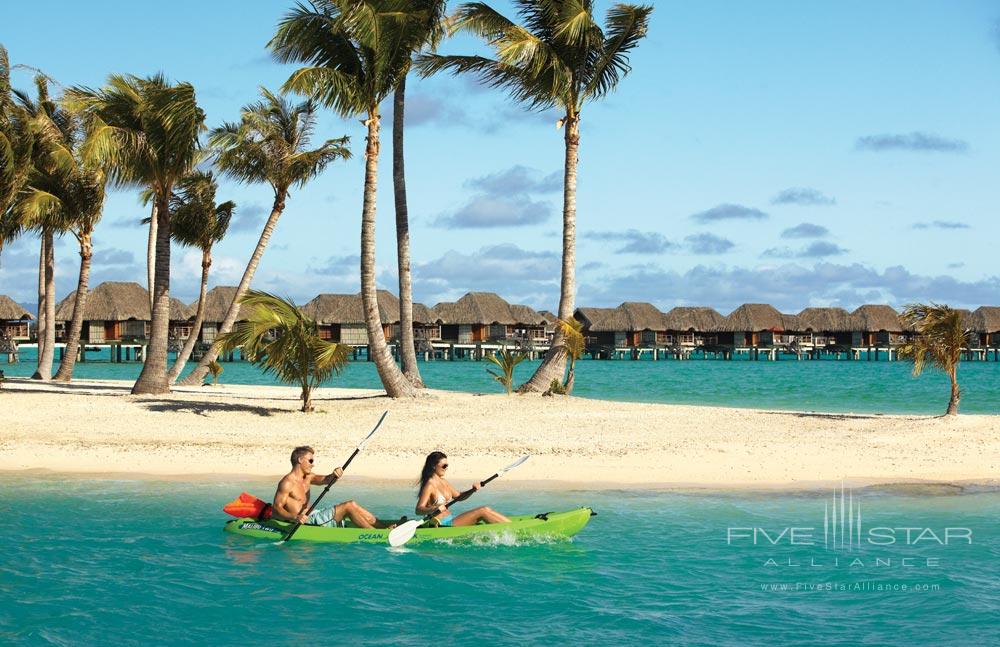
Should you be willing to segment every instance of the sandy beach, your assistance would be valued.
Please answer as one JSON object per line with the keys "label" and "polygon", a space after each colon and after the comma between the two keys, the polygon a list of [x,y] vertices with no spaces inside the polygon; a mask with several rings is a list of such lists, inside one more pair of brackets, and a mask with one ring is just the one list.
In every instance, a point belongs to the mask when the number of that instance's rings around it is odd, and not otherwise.
{"label": "sandy beach", "polygon": [[372,390],[321,389],[316,400],[319,412],[309,415],[298,413],[297,390],[285,387],[243,386],[180,388],[165,398],[128,396],[129,383],[92,381],[61,385],[10,379],[0,394],[5,415],[0,435],[0,470],[6,473],[121,474],[134,476],[200,478],[246,476],[270,479],[286,471],[291,447],[310,443],[317,451],[317,471],[324,472],[341,463],[387,408],[391,412],[384,426],[349,469],[352,478],[412,482],[427,452],[438,448],[452,456],[453,480],[459,483],[486,476],[526,452],[533,458],[504,479],[516,483],[612,488],[621,486],[726,488],[749,487],[805,488],[844,481],[854,485],[909,482],[997,483],[1000,478],[1000,416],[963,415],[955,418],[804,413],[615,402],[559,397],[485,395],[432,391],[419,398],[393,401]]}

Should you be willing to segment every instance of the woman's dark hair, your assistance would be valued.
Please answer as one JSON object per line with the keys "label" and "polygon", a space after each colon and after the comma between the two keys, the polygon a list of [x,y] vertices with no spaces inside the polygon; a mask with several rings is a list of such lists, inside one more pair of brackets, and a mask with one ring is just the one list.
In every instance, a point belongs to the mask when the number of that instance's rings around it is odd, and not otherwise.
{"label": "woman's dark hair", "polygon": [[426,458],[418,483],[420,489],[422,492],[423,487],[434,473],[436,467],[441,459],[447,458],[446,453],[439,451],[432,451]]}

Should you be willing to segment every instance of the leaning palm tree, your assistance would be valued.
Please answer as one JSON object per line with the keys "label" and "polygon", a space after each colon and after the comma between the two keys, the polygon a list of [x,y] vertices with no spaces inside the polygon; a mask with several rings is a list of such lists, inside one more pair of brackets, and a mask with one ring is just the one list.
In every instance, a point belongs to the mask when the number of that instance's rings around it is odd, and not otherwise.
{"label": "leaning palm tree", "polygon": [[294,72],[286,82],[284,88],[310,97],[333,109],[343,117],[363,116],[367,132],[360,263],[361,289],[369,351],[387,395],[397,397],[414,395],[417,389],[402,373],[389,352],[378,310],[375,276],[375,227],[378,160],[380,147],[380,104],[397,86],[409,68],[412,53],[424,44],[423,31],[418,28],[426,19],[423,2],[411,0],[314,0],[310,5],[299,5],[283,18],[269,46],[279,61],[301,63],[307,66]]}
{"label": "leaning palm tree", "polygon": [[[301,188],[318,175],[333,161],[349,158],[348,137],[326,140],[316,148],[310,148],[317,117],[315,104],[311,101],[295,104],[261,87],[262,100],[245,106],[239,123],[227,123],[211,132],[210,143],[216,154],[216,164],[223,174],[240,182],[270,184],[274,195],[272,208],[219,330],[220,335],[231,331],[240,311],[239,301],[246,294],[293,187]],[[191,373],[180,382],[185,385],[200,385],[218,354],[211,348]]]}
{"label": "leaning palm tree", "polygon": [[131,75],[111,75],[106,86],[100,89],[76,88],[67,91],[69,103],[86,111],[92,122],[94,132],[88,152],[101,160],[115,185],[147,187],[154,192],[156,208],[156,247],[151,334],[142,370],[132,390],[132,394],[156,394],[169,392],[170,388],[167,378],[167,355],[170,306],[169,297],[171,226],[169,200],[176,182],[191,171],[200,158],[199,134],[204,128],[204,113],[198,106],[193,86],[188,83],[171,84],[161,75],[142,78]]}
{"label": "leaning palm tree", "polygon": [[[483,3],[461,4],[454,19],[454,29],[473,33],[485,39],[496,52],[496,59],[478,56],[448,56],[429,54],[418,57],[417,64],[425,76],[441,71],[476,74],[486,85],[507,90],[513,98],[533,109],[558,108],[563,114],[557,125],[565,129],[564,195],[561,286],[558,317],[566,322],[573,316],[575,291],[576,189],[581,114],[585,104],[608,96],[630,70],[629,55],[646,34],[653,6],[616,4],[609,8],[605,30],[594,20],[592,0],[514,0],[523,27]],[[542,391],[564,373],[566,359],[561,332],[557,330],[552,346],[533,376],[519,391]]]}
{"label": "leaning palm tree", "polygon": [[[413,328],[413,307],[409,228],[405,173],[404,145],[406,74],[402,74],[393,96],[393,127],[392,131],[394,204],[395,208],[400,319],[399,355],[402,373],[419,389],[424,385],[418,368]],[[429,0],[424,7],[425,11],[423,21],[413,23],[413,27],[421,31],[424,48],[434,51],[446,33],[446,0]]]}
{"label": "leaning palm tree", "polygon": [[183,245],[199,248],[202,254],[200,291],[195,317],[190,335],[179,352],[168,374],[168,383],[173,384],[182,371],[197,341],[203,323],[209,270],[212,263],[212,247],[225,236],[236,206],[231,200],[216,205],[215,199],[217,184],[211,172],[196,171],[180,180],[171,199],[172,221],[171,226],[173,239]]}
{"label": "leaning palm tree", "polygon": [[900,347],[897,352],[900,358],[912,358],[914,362],[913,375],[918,377],[927,363],[947,374],[951,384],[951,394],[945,415],[957,415],[959,406],[960,391],[957,379],[957,371],[961,358],[962,349],[966,345],[969,332],[963,326],[962,313],[948,306],[932,304],[911,304],[906,306],[901,317],[915,332],[913,339]]}
{"label": "leaning palm tree", "polygon": [[33,114],[37,155],[34,170],[19,198],[16,208],[25,226],[41,229],[43,233],[45,252],[45,272],[44,307],[46,315],[45,345],[41,354],[38,378],[45,379],[51,374],[54,345],[54,317],[55,303],[52,246],[52,232],[68,232],[76,238],[79,248],[80,264],[72,317],[68,331],[62,361],[54,379],[60,381],[71,380],[78,352],[89,287],[89,278],[93,248],[93,232],[102,215],[105,193],[106,177],[102,168],[83,155],[90,133],[80,115],[48,99],[46,78],[39,76],[36,80],[39,97],[37,104],[25,101],[25,108]]}
{"label": "leaning palm tree", "polygon": [[320,338],[316,322],[302,313],[292,302],[263,292],[251,290],[239,302],[250,309],[249,320],[238,323],[234,330],[218,337],[214,345],[218,353],[228,353],[238,348],[248,360],[262,367],[266,373],[272,373],[282,382],[301,386],[302,412],[313,412],[312,392],[321,383],[342,370],[347,363],[351,350],[350,346],[331,342]]}

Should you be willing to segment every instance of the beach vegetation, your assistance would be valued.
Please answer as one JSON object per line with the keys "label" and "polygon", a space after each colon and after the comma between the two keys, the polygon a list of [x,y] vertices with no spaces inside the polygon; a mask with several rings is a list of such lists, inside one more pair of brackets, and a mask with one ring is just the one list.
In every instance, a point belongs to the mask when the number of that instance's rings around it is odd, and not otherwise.
{"label": "beach vegetation", "polygon": [[485,358],[499,369],[500,373],[495,372],[490,369],[486,369],[489,374],[499,383],[503,386],[509,396],[513,390],[513,375],[515,367],[526,359],[528,354],[518,351],[514,351],[505,347],[494,354],[490,353],[486,354]]}
{"label": "beach vegetation", "polygon": [[198,248],[201,252],[201,280],[196,312],[190,335],[179,352],[168,374],[168,380],[172,385],[182,371],[196,344],[204,319],[208,277],[212,261],[212,247],[223,239],[227,232],[236,207],[234,202],[228,201],[217,204],[215,198],[218,186],[214,176],[210,171],[196,171],[180,179],[170,201],[172,213],[172,235],[174,240],[182,245]]}
{"label": "beach vegetation", "polygon": [[[245,184],[268,184],[274,195],[270,212],[238,285],[233,299],[219,327],[219,333],[224,334],[232,330],[240,311],[239,303],[248,290],[279,219],[283,213],[292,188],[302,188],[335,161],[348,159],[351,155],[346,136],[324,141],[316,147],[311,146],[317,117],[317,106],[312,100],[295,103],[264,88],[260,88],[261,99],[242,107],[240,122],[226,123],[210,132],[209,141],[218,168],[225,176]],[[218,357],[211,348],[181,384],[196,385],[201,383],[208,371],[208,365]]]}
{"label": "beach vegetation", "polygon": [[233,330],[218,337],[214,345],[217,354],[230,353],[238,348],[247,360],[273,375],[281,382],[301,386],[302,412],[313,412],[312,393],[317,386],[345,367],[351,354],[351,346],[331,342],[320,337],[316,321],[307,316],[291,301],[263,292],[251,290],[240,301],[241,305],[247,306],[251,313],[248,320],[239,322]]}
{"label": "beach vegetation", "polygon": [[170,199],[177,182],[191,171],[204,155],[198,137],[204,129],[205,114],[198,105],[194,87],[188,83],[171,83],[161,74],[146,77],[112,74],[102,89],[75,87],[66,91],[67,106],[86,112],[92,131],[84,155],[92,156],[103,164],[111,181],[118,187],[146,187],[155,195],[156,212],[155,263],[150,336],[141,372],[132,389],[133,394],[162,394],[170,391],[167,375],[167,358],[170,306],[169,298],[171,229]]}
{"label": "beach vegetation", "polygon": [[900,318],[909,325],[915,333],[912,339],[898,348],[898,358],[911,358],[914,363],[912,372],[914,376],[919,376],[927,364],[945,373],[950,381],[950,396],[945,415],[957,415],[961,393],[957,378],[957,372],[963,348],[967,343],[969,332],[965,328],[963,322],[963,313],[946,305],[917,303],[906,305]]}
{"label": "beach vegetation", "polygon": [[[604,28],[594,18],[592,0],[555,3],[550,0],[518,0],[515,4],[520,24],[482,2],[461,4],[452,20],[452,30],[470,33],[483,38],[494,51],[495,56],[421,54],[416,63],[424,76],[442,72],[476,75],[484,84],[507,91],[511,97],[531,110],[557,109],[562,115],[555,125],[564,130],[565,149],[561,285],[558,318],[569,320],[574,312],[577,173],[580,138],[580,121],[585,104],[601,99],[611,94],[630,71],[629,55],[645,36],[653,7],[646,5],[616,4],[609,8]],[[521,391],[543,391],[554,378],[563,376],[567,356],[562,349],[562,332],[557,330],[552,346],[530,380],[520,387]]]}
{"label": "beach vegetation", "polygon": [[379,314],[375,273],[376,202],[381,119],[379,106],[397,87],[410,68],[412,54],[424,46],[427,39],[423,28],[427,20],[427,0],[314,0],[309,4],[299,4],[282,18],[269,46],[278,62],[304,64],[283,84],[283,89],[309,97],[346,118],[360,117],[367,130],[365,153],[365,172],[362,211],[360,263],[361,289],[369,352],[387,395],[392,398],[416,395],[417,389],[396,364],[388,348]]}
{"label": "beach vegetation", "polygon": [[567,374],[562,389],[563,394],[571,394],[575,383],[575,364],[583,355],[586,349],[586,344],[583,332],[583,323],[572,317],[566,320],[559,319],[556,324],[557,329],[562,333],[561,347],[568,360]]}
{"label": "beach vegetation", "polygon": [[208,370],[212,380],[212,386],[218,386],[219,382],[219,378],[224,370],[221,364],[217,361],[213,360],[208,366]]}

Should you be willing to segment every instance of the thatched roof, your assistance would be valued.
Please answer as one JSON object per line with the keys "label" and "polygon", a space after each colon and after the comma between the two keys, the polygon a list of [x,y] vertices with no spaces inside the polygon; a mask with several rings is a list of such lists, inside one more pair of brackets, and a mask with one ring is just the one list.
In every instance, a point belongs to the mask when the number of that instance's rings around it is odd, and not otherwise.
{"label": "thatched roof", "polygon": [[968,328],[980,333],[995,333],[1000,332],[1000,307],[996,306],[981,306],[971,313],[968,319]]}
{"label": "thatched roof", "polygon": [[724,332],[756,332],[768,330],[775,331],[793,331],[801,329],[801,325],[796,316],[782,313],[772,306],[767,304],[743,304],[723,319],[717,330]]}
{"label": "thatched roof", "polygon": [[803,310],[797,315],[803,331],[810,330],[814,332],[851,332],[859,330],[859,321],[845,309],[836,307],[811,307]]}
{"label": "thatched roof", "polygon": [[0,295],[0,321],[30,320],[35,318],[21,306],[11,298],[5,295]]}
{"label": "thatched roof", "polygon": [[665,330],[684,331],[691,330],[701,332],[712,331],[718,329],[724,319],[722,315],[712,308],[706,307],[679,306],[674,308],[664,315]]}
{"label": "thatched roof", "polygon": [[584,330],[588,332],[605,332],[628,331],[628,321],[625,312],[620,308],[606,308],[584,307],[575,309],[574,317],[584,324]]}
{"label": "thatched roof", "polygon": [[666,330],[664,315],[661,311],[652,304],[647,302],[624,302],[618,306],[625,314],[629,326],[628,331],[635,331],[650,330],[654,331],[661,330]]}
{"label": "thatched roof", "polygon": [[547,310],[542,310],[538,312],[545,318],[547,324],[553,324],[558,321],[558,317],[553,313]]}
{"label": "thatched roof", "polygon": [[483,292],[469,292],[454,303],[446,302],[435,305],[433,311],[436,320],[443,324],[502,324],[506,325],[527,324],[541,325],[545,320],[544,316],[528,306],[522,305],[513,306],[495,293]]}
{"label": "thatched roof", "polygon": [[[303,312],[321,324],[364,324],[364,309],[360,292],[355,294],[320,294],[300,308]],[[391,324],[398,323],[400,319],[399,309],[400,305],[399,299],[388,290],[377,290],[377,297],[380,319],[383,324]],[[423,304],[413,303],[413,318],[415,323],[422,324],[434,322],[434,314]]]}
{"label": "thatched roof", "polygon": [[[210,289],[206,294],[205,303],[204,322],[218,324],[222,322],[237,292],[237,286],[217,286]],[[247,307],[241,305],[236,321],[246,321],[251,313]],[[197,299],[189,305],[193,317],[197,308]]]}
{"label": "thatched roof", "polygon": [[856,320],[861,332],[875,332],[883,330],[889,332],[900,332],[904,331],[904,325],[896,311],[888,305],[866,304],[856,309],[852,314]]}
{"label": "thatched roof", "polygon": [[[125,321],[130,320],[151,321],[148,291],[138,283],[106,281],[91,289],[87,295],[86,307],[84,317],[84,321]],[[66,322],[72,319],[76,293],[75,289],[56,305],[56,321]],[[179,299],[170,298],[170,320],[175,321],[183,321],[193,317],[193,311]]]}

